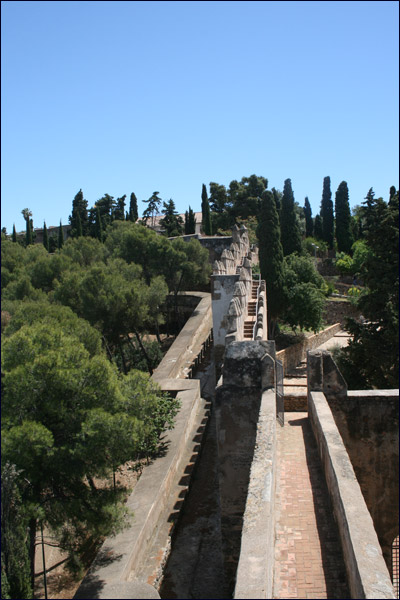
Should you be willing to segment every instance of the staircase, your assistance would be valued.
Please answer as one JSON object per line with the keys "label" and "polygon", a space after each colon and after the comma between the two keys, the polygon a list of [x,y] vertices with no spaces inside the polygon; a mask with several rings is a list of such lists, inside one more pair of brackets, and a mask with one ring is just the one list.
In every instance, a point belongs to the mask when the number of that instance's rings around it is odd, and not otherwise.
{"label": "staircase", "polygon": [[244,323],[244,340],[253,340],[253,331],[257,316],[256,314],[257,296],[257,290],[259,285],[259,281],[252,281],[251,299],[248,303],[247,312],[247,317]]}

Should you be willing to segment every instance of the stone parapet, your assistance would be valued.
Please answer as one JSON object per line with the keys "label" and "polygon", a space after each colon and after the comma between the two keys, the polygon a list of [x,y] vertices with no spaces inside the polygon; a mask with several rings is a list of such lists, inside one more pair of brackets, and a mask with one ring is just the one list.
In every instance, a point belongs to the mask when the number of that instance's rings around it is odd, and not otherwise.
{"label": "stone parapet", "polygon": [[310,391],[308,399],[309,417],[317,443],[340,536],[351,595],[352,598],[376,598],[383,599],[396,597],[383,556],[371,516],[366,505],[351,462],[333,417],[325,396],[322,392]]}
{"label": "stone parapet", "polygon": [[251,466],[245,513],[244,512],[240,555],[236,578],[236,584],[234,598],[241,599],[267,599],[273,597],[273,581],[275,522],[276,449],[276,398],[274,389],[269,389],[263,392],[258,420],[254,454]]}
{"label": "stone parapet", "polygon": [[[145,468],[126,505],[132,516],[129,525],[120,533],[105,540],[91,567],[74,596],[74,600],[97,598],[101,599],[114,598],[160,598],[156,589],[140,580],[140,574],[137,570],[143,557],[148,549],[160,519],[167,520],[168,504],[174,486],[183,477],[189,456],[193,456],[196,436],[204,418],[204,402],[201,398],[199,380],[183,379],[196,356],[210,336],[212,326],[210,294],[194,293],[199,299],[198,305],[175,341],[154,373],[152,379],[160,385],[161,389],[175,394],[182,404],[175,419],[174,428],[164,434],[167,452]],[[164,553],[170,547],[166,538],[163,543]],[[167,539],[169,529],[165,528]]]}
{"label": "stone parapet", "polygon": [[341,323],[337,323],[313,335],[306,338],[301,342],[276,353],[276,359],[282,362],[285,376],[290,370],[292,370],[305,359],[308,351],[314,349],[328,340],[341,330]]}

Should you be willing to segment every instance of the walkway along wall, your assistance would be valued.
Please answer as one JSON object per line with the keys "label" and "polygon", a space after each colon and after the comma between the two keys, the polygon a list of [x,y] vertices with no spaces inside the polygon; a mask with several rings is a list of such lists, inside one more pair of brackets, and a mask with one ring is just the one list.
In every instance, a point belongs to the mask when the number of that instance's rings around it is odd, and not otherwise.
{"label": "walkway along wall", "polygon": [[[165,434],[164,440],[168,449],[165,455],[158,458],[151,464],[145,467],[139,480],[127,502],[127,508],[135,513],[127,528],[115,536],[106,539],[89,571],[74,597],[75,599],[112,598],[159,598],[159,594],[153,586],[139,580],[138,565],[151,544],[156,526],[165,516],[166,526],[169,514],[165,514],[171,494],[178,481],[184,476],[188,458],[194,454],[194,448],[198,443],[198,433],[205,415],[204,407],[205,403],[201,398],[199,380],[183,379],[211,336],[212,327],[211,302],[210,294],[202,293],[193,293],[199,300],[198,305],[152,377],[164,391],[176,393],[181,402],[181,407],[175,421],[175,428]],[[169,550],[169,538],[171,527],[165,526],[164,550],[156,560],[161,568]]]}
{"label": "walkway along wall", "polygon": [[[374,439],[365,437],[362,450],[359,444],[353,445],[351,430],[356,433],[355,438],[359,440],[363,437],[363,429],[370,428],[365,419],[359,420],[360,412],[356,413],[352,404],[353,392],[347,392],[347,387],[329,352],[325,351],[313,351],[308,353],[308,402],[309,416],[319,450],[341,540],[352,598],[396,598],[375,528],[376,526],[369,511],[350,457],[365,451],[367,444],[374,446]],[[344,426],[347,416],[352,414],[354,418],[351,427]],[[385,497],[384,486],[380,491],[380,499]],[[397,479],[398,489],[398,467],[396,473],[392,473],[392,477]],[[334,414],[340,426],[340,431],[335,421]],[[380,449],[376,445],[373,454]],[[387,429],[393,428],[391,423]],[[344,414],[339,416],[343,409]]]}
{"label": "walkway along wall", "polygon": [[[222,382],[216,389],[216,417],[218,442],[219,478],[221,509],[221,524],[224,558],[224,573],[228,588],[234,590],[237,567],[242,546],[240,573],[250,576],[247,570],[250,558],[248,552],[256,551],[254,533],[250,534],[256,522],[263,523],[263,532],[266,536],[259,539],[268,551],[273,547],[273,526],[268,518],[274,513],[271,501],[273,497],[275,463],[273,459],[275,444],[275,417],[271,404],[275,396],[275,343],[266,341],[230,342],[225,352]],[[256,440],[270,448],[270,462],[254,464],[254,470],[265,468],[265,479],[268,490],[264,487],[257,489],[257,484],[253,482],[249,489],[251,465],[253,461]],[[269,596],[251,596],[260,583],[257,579],[257,568],[251,572],[251,581],[237,580],[238,594],[251,594],[236,596],[241,598]],[[242,531],[245,509],[247,510],[246,525],[246,541],[242,541]],[[267,571],[273,564],[263,564],[262,569],[263,585]],[[257,559],[262,561],[266,556],[258,551]],[[261,501],[255,500],[255,505],[251,502],[261,494]]]}

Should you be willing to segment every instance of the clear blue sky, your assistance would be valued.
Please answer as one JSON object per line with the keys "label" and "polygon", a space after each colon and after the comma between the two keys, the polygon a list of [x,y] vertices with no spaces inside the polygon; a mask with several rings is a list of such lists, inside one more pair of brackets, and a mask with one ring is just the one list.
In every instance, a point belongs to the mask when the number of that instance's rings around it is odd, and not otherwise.
{"label": "clear blue sky", "polygon": [[344,2],[240,2],[211,2],[1,1],[2,53],[1,173],[2,227],[25,229],[21,210],[27,206],[33,213],[34,226],[67,224],[75,194],[81,187],[91,207],[105,192],[115,197],[136,192],[140,214],[154,190],[165,200],[174,199],[178,211],[201,210],[201,184],[215,181],[223,185],[254,173],[268,178],[270,187],[282,189],[285,178],[291,178],[296,201],[302,206],[308,195],[314,215],[319,211],[324,177],[330,175],[333,198],[340,181],[348,181],[351,206],[361,203],[370,187],[387,201],[390,185],[399,186],[398,2],[378,1]]}

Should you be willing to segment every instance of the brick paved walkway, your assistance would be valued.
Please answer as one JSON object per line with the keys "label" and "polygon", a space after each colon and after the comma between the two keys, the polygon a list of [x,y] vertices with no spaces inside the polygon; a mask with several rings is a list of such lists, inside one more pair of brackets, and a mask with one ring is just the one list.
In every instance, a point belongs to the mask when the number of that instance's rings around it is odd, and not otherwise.
{"label": "brick paved walkway", "polygon": [[350,597],[346,581],[345,569],[336,526],[332,515],[332,511],[315,441],[312,432],[307,413],[291,412],[285,414],[285,427],[278,427],[276,512],[274,592],[274,598],[294,598],[337,599]]}

